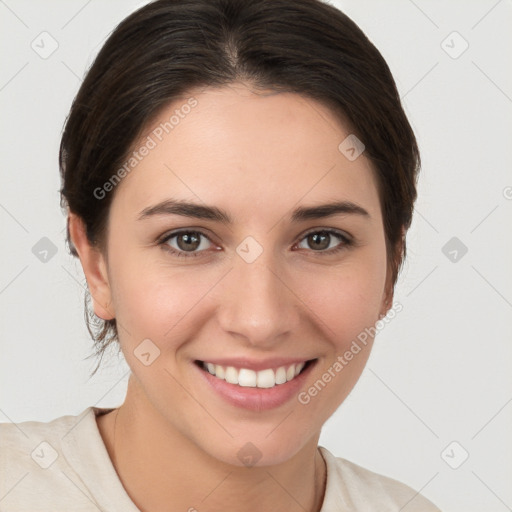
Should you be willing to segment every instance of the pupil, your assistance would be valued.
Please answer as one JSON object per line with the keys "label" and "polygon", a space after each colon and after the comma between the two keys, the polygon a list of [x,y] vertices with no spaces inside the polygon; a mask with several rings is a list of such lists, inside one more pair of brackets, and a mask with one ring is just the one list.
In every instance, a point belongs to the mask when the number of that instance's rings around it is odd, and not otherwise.
{"label": "pupil", "polygon": [[321,233],[316,233],[309,236],[310,240],[314,242],[313,245],[315,245],[317,249],[324,249],[328,247],[329,245],[329,236],[328,234],[324,232],[319,232]]}
{"label": "pupil", "polygon": [[[199,238],[196,234],[192,234],[186,233],[187,234],[183,234],[179,235],[177,239],[178,245],[182,250],[193,250],[197,248],[200,242]],[[183,240],[185,243],[185,245],[183,243],[179,243]],[[187,244],[192,244],[192,246],[190,245],[186,245]]]}

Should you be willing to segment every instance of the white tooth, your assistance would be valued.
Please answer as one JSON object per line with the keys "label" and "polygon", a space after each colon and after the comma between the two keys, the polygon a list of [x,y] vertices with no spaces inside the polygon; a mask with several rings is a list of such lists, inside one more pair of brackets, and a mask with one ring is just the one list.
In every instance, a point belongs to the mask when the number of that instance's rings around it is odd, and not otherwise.
{"label": "white tooth", "polygon": [[233,384],[238,384],[238,371],[233,367],[230,366],[226,368],[225,377],[226,382]]}
{"label": "white tooth", "polygon": [[238,385],[245,387],[256,387],[257,377],[255,371],[248,369],[240,369],[238,376]]}
{"label": "white tooth", "polygon": [[275,374],[272,369],[265,369],[267,370],[257,371],[257,388],[270,388],[274,387],[276,383]]}
{"label": "white tooth", "polygon": [[295,376],[297,376],[304,367],[305,363],[300,363],[295,365]]}
{"label": "white tooth", "polygon": [[287,382],[286,374],[286,370],[285,367],[279,367],[276,372],[275,377],[275,383],[278,384],[282,384],[286,382]]}
{"label": "white tooth", "polygon": [[207,368],[208,372],[213,375],[217,374],[215,372],[215,365],[211,363],[206,363]]}
{"label": "white tooth", "polygon": [[292,365],[288,367],[286,374],[287,381],[289,381],[293,379],[295,375],[295,365]]}
{"label": "white tooth", "polygon": [[225,371],[223,367],[219,365],[215,365],[215,374],[218,378],[223,379],[225,379]]}

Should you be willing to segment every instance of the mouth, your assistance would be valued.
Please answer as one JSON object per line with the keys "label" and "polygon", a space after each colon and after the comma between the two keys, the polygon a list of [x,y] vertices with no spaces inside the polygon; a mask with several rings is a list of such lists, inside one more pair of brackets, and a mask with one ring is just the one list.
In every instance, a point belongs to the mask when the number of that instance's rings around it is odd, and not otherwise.
{"label": "mouth", "polygon": [[319,359],[280,358],[264,361],[258,361],[242,358],[231,358],[207,361],[195,360],[193,365],[201,378],[197,379],[197,384],[206,394],[213,393],[227,403],[237,408],[259,413],[277,408],[292,403],[294,397],[297,398],[301,388],[305,386]]}
{"label": "mouth", "polygon": [[251,388],[268,389],[275,388],[294,380],[308,370],[309,367],[316,362],[316,358],[293,363],[285,364],[279,366],[264,368],[257,370],[248,368],[217,364],[212,362],[196,360],[195,363],[200,369],[217,379],[242,388]]}

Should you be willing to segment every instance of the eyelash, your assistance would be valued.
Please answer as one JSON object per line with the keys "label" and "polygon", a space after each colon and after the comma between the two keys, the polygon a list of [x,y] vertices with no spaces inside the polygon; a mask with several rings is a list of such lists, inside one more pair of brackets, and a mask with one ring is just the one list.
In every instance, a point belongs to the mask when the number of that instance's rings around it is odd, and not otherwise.
{"label": "eyelash", "polygon": [[[341,243],[334,248],[318,251],[310,250],[314,253],[331,255],[336,254],[343,250],[345,250],[351,246],[355,245],[355,242],[343,233],[332,229],[315,229],[304,234],[298,243],[302,242],[306,238],[310,235],[322,233],[334,236],[340,239]],[[182,230],[165,235],[157,243],[162,246],[165,250],[178,257],[194,257],[201,256],[205,250],[195,252],[179,251],[173,248],[168,245],[169,240],[182,234],[193,233],[204,237],[211,243],[213,243],[209,237],[201,231],[187,229],[189,230]]]}

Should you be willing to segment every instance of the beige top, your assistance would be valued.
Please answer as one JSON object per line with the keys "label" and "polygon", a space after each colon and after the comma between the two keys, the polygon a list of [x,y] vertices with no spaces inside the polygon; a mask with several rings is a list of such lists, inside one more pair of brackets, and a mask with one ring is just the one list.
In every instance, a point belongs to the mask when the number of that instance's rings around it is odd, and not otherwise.
{"label": "beige top", "polygon": [[[18,424],[0,423],[0,512],[37,512],[41,511],[92,512],[104,511],[140,512],[128,495],[121,482],[111,461],[97,426],[95,415],[106,413],[112,409],[89,407],[77,416],[66,415],[49,422],[23,422]],[[319,447],[327,468],[326,490],[321,512],[372,512],[441,512],[432,503],[406,485],[397,481],[370,471],[341,458],[336,458],[327,449]]]}

